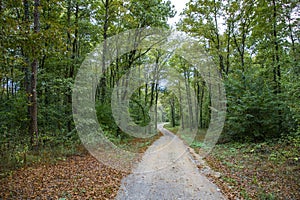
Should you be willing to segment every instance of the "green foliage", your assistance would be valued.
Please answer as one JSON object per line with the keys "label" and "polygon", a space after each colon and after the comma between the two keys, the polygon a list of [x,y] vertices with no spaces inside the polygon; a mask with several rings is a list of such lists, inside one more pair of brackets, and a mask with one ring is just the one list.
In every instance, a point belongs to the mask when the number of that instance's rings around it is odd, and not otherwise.
{"label": "green foliage", "polygon": [[[265,140],[269,138],[285,136],[295,132],[299,132],[299,81],[299,57],[295,55],[299,52],[299,36],[296,40],[296,35],[299,35],[299,30],[296,26],[300,19],[295,14],[299,8],[294,1],[279,2],[275,1],[257,1],[251,4],[248,0],[220,1],[198,0],[189,2],[183,13],[183,17],[178,26],[181,30],[198,37],[199,42],[209,53],[219,66],[225,82],[228,102],[228,112],[223,137],[220,141],[239,140],[254,141]],[[224,19],[224,26],[220,29],[220,18]]]}
{"label": "green foliage", "polygon": [[[278,100],[276,96],[263,79],[254,74],[244,74],[246,78],[228,77],[226,84],[227,88],[228,112],[225,131],[235,139],[261,140],[272,137],[279,137],[281,133],[279,130],[279,118],[278,114],[280,111],[278,106],[282,103]],[[242,77],[242,72],[237,72],[241,75],[237,77]]]}
{"label": "green foliage", "polygon": [[204,146],[203,142],[195,141],[195,140],[189,145],[193,148],[203,148]]}
{"label": "green foliage", "polygon": [[[147,26],[166,27],[168,18],[174,14],[169,1],[163,1],[159,0],[147,1],[130,0],[126,1],[114,0],[109,0],[107,6],[105,1],[62,1],[55,0],[51,1],[42,1],[39,9],[40,33],[35,33],[33,25],[34,5],[32,1],[13,1],[0,1],[0,8],[0,133],[1,161],[6,162],[10,161],[17,166],[39,160],[40,156],[31,152],[30,133],[29,126],[31,113],[29,112],[31,95],[29,91],[32,71],[31,64],[36,57],[39,61],[37,90],[38,106],[38,131],[39,151],[48,150],[54,151],[61,148],[71,149],[70,152],[76,153],[74,146],[78,145],[79,141],[72,117],[72,85],[79,67],[87,54],[104,39],[127,29]],[[102,103],[97,102],[96,108],[99,121],[107,136],[117,140],[127,136],[120,131],[115,123],[111,113],[109,93]],[[127,70],[128,65],[133,65],[142,52],[132,52],[113,64],[111,72],[106,74],[106,91],[110,92],[116,82]],[[135,99],[138,104],[133,102],[131,113],[138,123],[148,124],[147,114],[141,115],[145,103],[139,99]],[[149,103],[149,96],[146,103]],[[107,26],[105,31],[103,26]]]}
{"label": "green foliage", "polygon": [[173,127],[169,122],[168,124],[164,125],[164,129],[165,128],[170,131],[176,134],[178,131],[180,127],[178,126]]}
{"label": "green foliage", "polygon": [[15,136],[15,137],[20,136],[23,134],[27,135],[26,134],[26,128],[28,123],[27,106],[26,98],[23,92],[20,92],[17,96],[16,94],[14,101],[12,101],[8,99],[3,100],[0,104],[0,128],[2,133],[0,137],[5,137],[8,141],[10,137]]}
{"label": "green foliage", "polygon": [[125,16],[129,18],[127,22],[128,23],[127,26],[132,27],[145,27],[149,26],[160,27],[167,27],[167,23],[166,23],[169,17],[173,17],[175,14],[171,6],[171,5],[170,1],[154,0],[145,1],[141,0],[130,0],[128,6],[128,11],[129,9],[131,15]]}
{"label": "green foliage", "polygon": [[[103,27],[106,21],[107,28],[106,37],[114,35],[123,30],[145,26],[166,27],[168,18],[174,14],[169,1],[126,1],[112,0],[108,1],[109,5],[104,5],[104,1],[54,1],[41,1],[39,21],[40,25],[39,33],[34,33],[33,24],[34,5],[32,1],[13,1],[0,1],[0,133],[1,167],[16,167],[45,160],[53,155],[59,157],[69,154],[75,154],[80,141],[75,129],[72,113],[72,85],[79,67],[87,54],[99,43],[103,41],[104,37]],[[32,70],[31,65],[34,58],[37,58],[39,62],[37,90],[38,104],[38,134],[39,148],[36,152],[32,150],[30,128],[30,98],[31,76]],[[119,130],[113,119],[109,102],[109,94],[104,104],[97,102],[96,108],[99,121],[107,136],[113,140],[123,139],[127,136]],[[113,74],[106,73],[107,89],[108,93],[120,76],[126,72],[127,63],[133,63],[128,54],[123,61],[119,60],[119,69],[112,69]],[[148,119],[141,120],[139,117],[144,103],[137,99],[141,105],[133,104],[132,116],[136,119],[138,123],[146,124]],[[132,53],[132,59],[136,60],[141,55]]]}
{"label": "green foliage", "polygon": [[109,134],[114,134],[118,133],[118,128],[117,124],[116,124],[112,114],[111,105],[109,104],[103,104],[99,102],[97,102],[96,105],[96,111],[98,120],[102,129],[107,132],[107,131],[111,133]]}
{"label": "green foliage", "polygon": [[133,95],[130,102],[129,109],[130,115],[136,124],[143,127],[144,126],[148,125],[151,120],[149,115],[149,111],[148,106],[145,106],[143,100],[139,99],[137,95]]}
{"label": "green foliage", "polygon": [[265,192],[260,192],[258,196],[259,199],[264,200],[275,200],[276,198],[276,196],[274,194]]}
{"label": "green foliage", "polygon": [[[85,57],[95,46],[106,38],[128,29],[153,26],[158,27],[168,27],[167,22],[168,18],[174,16],[174,10],[169,1],[155,0],[146,1],[142,0],[76,1],[42,1],[42,5],[39,9],[41,26],[38,34],[33,31],[33,3],[29,2],[28,7],[21,1],[0,1],[0,14],[0,137],[1,159],[5,162],[10,160],[20,166],[29,160],[38,160],[38,156],[31,154],[29,127],[30,119],[30,93],[31,65],[34,58],[38,58],[39,62],[37,91],[38,97],[38,119],[40,148],[62,148],[64,144],[74,151],[79,139],[75,129],[72,117],[71,95],[73,82],[79,67]],[[281,138],[282,142],[298,148],[300,131],[300,89],[299,54],[300,50],[299,39],[299,19],[294,16],[299,7],[295,1],[257,1],[253,3],[247,0],[220,1],[198,0],[188,3],[178,28],[198,38],[199,44],[205,48],[212,59],[218,65],[226,86],[228,113],[223,135],[224,141],[238,141],[251,142],[267,141],[271,138]],[[172,123],[173,131],[179,125],[183,126],[188,124],[185,119],[191,113],[183,114],[181,100],[186,96],[177,97],[171,92],[156,85],[164,75],[160,70],[162,65],[167,65],[185,78],[180,87],[175,79],[173,85],[179,92],[193,88],[198,102],[198,107],[195,111],[199,128],[207,128],[210,121],[210,96],[207,85],[199,73],[182,58],[174,56],[166,63],[160,62],[166,52],[136,50],[119,56],[105,72],[105,84],[99,84],[96,106],[97,116],[106,136],[117,144],[130,138],[118,128],[112,115],[110,101],[110,94],[117,82],[130,68],[156,62],[158,70],[142,76],[146,84],[135,92],[130,101],[130,114],[136,124],[144,126],[150,122],[149,111],[150,107],[158,109],[158,104],[164,108],[163,119]],[[285,156],[297,163],[299,157],[292,149],[289,153],[281,151],[271,153],[268,159],[275,162],[285,160]],[[251,147],[249,154],[267,150],[263,144]],[[192,146],[198,148],[203,147],[200,141],[195,141]],[[236,153],[240,147],[231,147],[230,153]],[[224,27],[220,29],[220,18],[224,18]],[[137,34],[137,42],[141,39]],[[160,100],[156,102],[158,95]]]}

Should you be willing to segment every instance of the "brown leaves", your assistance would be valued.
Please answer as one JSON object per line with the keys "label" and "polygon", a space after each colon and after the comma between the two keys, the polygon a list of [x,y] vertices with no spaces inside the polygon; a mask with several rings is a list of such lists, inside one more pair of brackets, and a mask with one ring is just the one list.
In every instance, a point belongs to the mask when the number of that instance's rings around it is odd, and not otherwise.
{"label": "brown leaves", "polygon": [[[72,156],[65,160],[52,165],[48,164],[44,165],[40,164],[34,167],[25,167],[13,172],[13,174],[5,178],[0,179],[0,199],[64,199],[114,199],[117,193],[123,177],[128,174],[118,171],[98,162],[97,160],[90,155],[85,155],[83,156]],[[163,135],[161,133],[149,139],[132,139],[126,140],[126,147],[131,150],[135,150],[136,152],[143,153],[153,142]],[[81,153],[86,150],[78,149]]]}
{"label": "brown leaves", "polygon": [[290,152],[290,146],[286,146],[281,144],[276,145],[270,145],[263,148],[269,148],[268,151],[261,151],[257,152],[251,151],[251,147],[244,147],[240,149],[236,148],[234,149],[219,145],[215,148],[213,154],[206,157],[207,163],[214,169],[222,173],[222,177],[218,179],[211,177],[213,181],[217,184],[228,197],[230,199],[248,199],[246,198],[255,199],[297,199],[300,194],[300,165],[290,164],[288,159],[284,162],[270,159],[273,154],[280,152]]}
{"label": "brown leaves", "polygon": [[23,168],[17,171],[12,175],[0,180],[0,198],[5,199],[57,199],[61,198],[70,199],[112,199],[116,196],[121,180],[126,174],[122,172],[112,169],[98,162],[96,159],[89,155],[82,156],[84,157],[76,156],[70,157],[65,161],[60,162],[54,165],[45,165],[34,167]]}

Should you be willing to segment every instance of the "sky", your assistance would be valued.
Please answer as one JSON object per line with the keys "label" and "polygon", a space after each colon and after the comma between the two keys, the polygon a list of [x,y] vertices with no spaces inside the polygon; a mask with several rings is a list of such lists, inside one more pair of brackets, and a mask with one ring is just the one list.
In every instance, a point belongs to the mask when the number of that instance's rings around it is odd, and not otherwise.
{"label": "sky", "polygon": [[175,7],[175,9],[177,12],[176,16],[168,21],[170,24],[175,25],[175,23],[179,21],[180,17],[179,15],[183,10],[185,6],[185,4],[190,0],[170,0]]}

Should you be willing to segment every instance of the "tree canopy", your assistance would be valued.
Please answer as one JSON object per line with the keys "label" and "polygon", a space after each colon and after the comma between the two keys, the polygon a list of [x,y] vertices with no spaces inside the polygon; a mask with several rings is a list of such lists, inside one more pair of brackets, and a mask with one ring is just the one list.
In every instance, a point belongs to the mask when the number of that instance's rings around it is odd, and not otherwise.
{"label": "tree canopy", "polygon": [[[1,149],[16,158],[16,152],[31,149],[41,149],[48,145],[80,143],[72,117],[72,92],[74,81],[80,66],[86,57],[98,44],[103,43],[104,49],[108,48],[107,39],[125,31],[150,27],[172,29],[167,22],[169,18],[174,17],[175,11],[170,1],[156,0],[67,0],[63,1],[53,0],[37,0],[33,1],[23,0],[0,1],[0,106],[0,141]],[[254,1],[246,0],[190,0],[181,14],[181,20],[177,23],[176,28],[194,38],[218,67],[218,72],[225,84],[227,100],[227,119],[219,142],[236,141],[262,141],[272,138],[277,138],[300,134],[300,56],[299,4],[292,0],[269,1],[259,0]],[[107,136],[114,141],[130,137],[118,127],[112,114],[111,101],[113,90],[121,79],[124,87],[129,83],[121,77],[126,75],[132,68],[143,69],[144,74],[138,74],[142,86],[134,92],[130,100],[130,115],[139,126],[146,126],[151,120],[169,122],[174,126],[180,125],[182,129],[196,125],[199,130],[208,129],[213,111],[210,86],[196,69],[182,57],[153,47],[146,50],[133,50],[108,63],[105,52],[102,59],[102,76],[95,93],[97,117]],[[170,67],[183,78],[172,82],[172,89],[177,91],[177,97],[171,89],[164,86],[165,72],[163,67]],[[137,30],[136,42],[142,42],[141,34]],[[156,114],[154,118],[148,115],[153,107]],[[149,63],[154,64],[156,68],[146,68]],[[189,98],[195,92],[195,100]],[[188,106],[184,107],[182,102],[187,102]]]}

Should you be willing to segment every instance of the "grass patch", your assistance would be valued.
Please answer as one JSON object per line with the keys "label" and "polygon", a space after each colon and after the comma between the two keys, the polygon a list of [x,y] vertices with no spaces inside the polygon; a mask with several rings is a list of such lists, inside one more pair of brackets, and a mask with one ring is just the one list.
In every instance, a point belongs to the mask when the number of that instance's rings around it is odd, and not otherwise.
{"label": "grass patch", "polygon": [[180,126],[173,127],[169,124],[167,124],[163,127],[177,135],[188,144],[197,151],[198,150],[201,148],[205,147],[204,143],[203,142],[205,138],[206,132],[208,130],[204,129],[198,129],[196,134],[191,131],[188,129],[181,129]]}
{"label": "grass patch", "polygon": [[171,124],[168,124],[164,125],[164,128],[176,134],[179,130],[180,127],[178,126],[172,127],[172,125]]}

